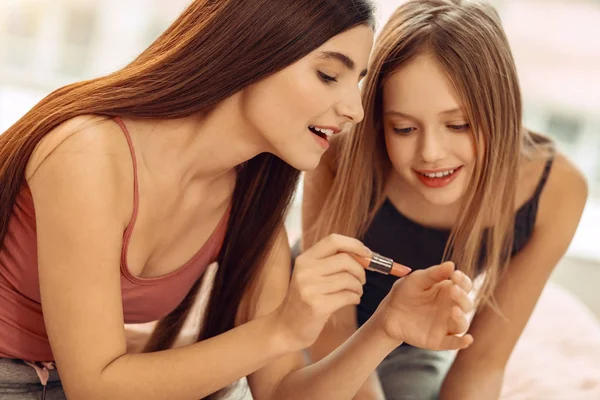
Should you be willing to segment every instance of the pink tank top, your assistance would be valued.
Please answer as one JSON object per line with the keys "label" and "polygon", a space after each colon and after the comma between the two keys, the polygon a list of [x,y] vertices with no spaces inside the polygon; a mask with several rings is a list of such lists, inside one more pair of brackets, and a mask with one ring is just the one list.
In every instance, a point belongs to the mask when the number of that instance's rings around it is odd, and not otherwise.
{"label": "pink tank top", "polygon": [[[32,361],[54,361],[45,327],[41,304],[38,275],[36,225],[33,198],[28,186],[24,185],[17,198],[9,224],[8,232],[0,249],[0,357],[15,358]],[[131,275],[126,263],[129,241],[135,225],[139,204],[136,157],[130,136],[121,118],[114,118],[125,134],[131,152],[134,171],[134,205],[131,219],[124,232],[120,266],[122,298],[125,323],[142,323],[158,320],[166,316],[180,303],[196,281],[204,272],[207,266],[216,260],[224,239],[227,225],[228,213],[224,216],[211,236],[200,250],[185,264],[170,274],[154,278],[141,278]]]}

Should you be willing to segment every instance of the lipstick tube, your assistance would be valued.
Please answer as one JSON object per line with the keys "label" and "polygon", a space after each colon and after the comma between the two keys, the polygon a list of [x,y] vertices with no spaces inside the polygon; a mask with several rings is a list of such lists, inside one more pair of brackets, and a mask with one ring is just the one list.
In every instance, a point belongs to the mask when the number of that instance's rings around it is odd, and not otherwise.
{"label": "lipstick tube", "polygon": [[362,265],[365,269],[386,275],[392,275],[398,277],[402,277],[408,274],[412,271],[411,268],[395,262],[390,258],[381,255],[377,253],[373,252],[371,258],[359,256],[354,254],[350,254],[354,259]]}

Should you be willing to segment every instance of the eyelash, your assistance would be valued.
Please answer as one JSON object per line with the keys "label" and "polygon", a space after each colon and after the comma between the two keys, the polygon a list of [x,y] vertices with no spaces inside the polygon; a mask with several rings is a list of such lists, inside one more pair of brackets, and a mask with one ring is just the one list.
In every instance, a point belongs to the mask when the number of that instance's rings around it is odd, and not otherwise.
{"label": "eyelash", "polygon": [[414,128],[393,128],[394,132],[399,135],[403,136],[407,136],[411,134],[412,133]]}
{"label": "eyelash", "polygon": [[326,84],[330,84],[334,82],[337,82],[337,79],[326,74],[320,71],[318,71],[319,78]]}
{"label": "eyelash", "polygon": [[[414,132],[414,128],[410,127],[406,128],[395,128],[394,126],[393,131],[397,134],[403,136],[407,136]],[[457,132],[462,132],[467,131],[470,127],[471,126],[467,123],[468,124],[456,125],[447,125],[448,128]]]}
{"label": "eyelash", "polygon": [[449,128],[456,131],[461,132],[468,130],[470,127],[470,126],[467,122],[466,124],[458,125],[448,125],[448,129]]}

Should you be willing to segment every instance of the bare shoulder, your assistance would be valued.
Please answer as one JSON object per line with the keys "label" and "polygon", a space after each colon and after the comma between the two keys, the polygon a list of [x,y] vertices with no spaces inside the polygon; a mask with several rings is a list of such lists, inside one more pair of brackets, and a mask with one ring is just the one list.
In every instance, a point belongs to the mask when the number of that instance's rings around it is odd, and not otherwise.
{"label": "bare shoulder", "polygon": [[25,178],[29,181],[46,161],[52,158],[60,158],[69,155],[113,155],[117,154],[128,156],[129,154],[126,145],[126,140],[118,125],[109,118],[92,115],[83,115],[68,120],[58,126],[42,138],[34,150],[28,162]]}
{"label": "bare shoulder", "polygon": [[41,141],[29,163],[28,185],[31,190],[35,212],[39,284],[45,324],[53,354],[61,370],[61,376],[68,394],[84,393],[98,381],[100,372],[126,352],[127,348],[123,331],[123,305],[120,282],[124,230],[131,218],[133,207],[133,169],[126,139],[116,123],[108,119],[96,117],[78,117],[64,123],[52,131]]}
{"label": "bare shoulder", "polygon": [[560,213],[567,216],[571,216],[571,219],[577,219],[578,222],[586,202],[588,195],[588,188],[587,181],[580,169],[565,155],[557,151],[545,186],[540,197],[539,204],[539,216],[538,221],[540,225],[550,223],[556,219],[556,214]]}
{"label": "bare shoulder", "polygon": [[587,197],[588,189],[587,181],[580,169],[566,156],[560,152],[556,152],[551,170],[548,179],[545,190],[548,194],[547,198],[562,202],[566,199],[579,199]]}
{"label": "bare shoulder", "polygon": [[77,204],[88,204],[92,201],[110,203],[119,219],[126,222],[131,213],[132,203],[133,172],[131,155],[124,135],[119,126],[112,120],[104,117],[85,115],[68,120],[47,134],[38,144],[28,162],[26,173],[26,179],[33,194],[36,210],[45,203],[61,196],[80,200]]}

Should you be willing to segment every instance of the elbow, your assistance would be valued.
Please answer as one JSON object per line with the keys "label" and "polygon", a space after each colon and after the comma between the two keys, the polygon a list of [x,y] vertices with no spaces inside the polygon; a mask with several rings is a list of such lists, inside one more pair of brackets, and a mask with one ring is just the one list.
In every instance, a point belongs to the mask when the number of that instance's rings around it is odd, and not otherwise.
{"label": "elbow", "polygon": [[70,400],[107,400],[105,399],[117,400],[124,399],[122,400],[131,399],[122,393],[120,395],[117,390],[108,386],[97,383],[93,384],[89,384],[78,382],[75,387],[72,386],[68,388],[64,387],[66,397]]}
{"label": "elbow", "polygon": [[108,393],[100,388],[98,384],[93,384],[89,382],[81,382],[81,381],[71,385],[63,385],[63,389],[67,398],[70,400],[98,400],[105,399],[109,398]]}
{"label": "elbow", "polygon": [[111,378],[112,375],[110,366],[112,362],[101,371],[82,373],[69,377],[62,377],[63,389],[68,400],[102,400],[109,399],[114,400],[127,399],[125,392],[119,382]]}

